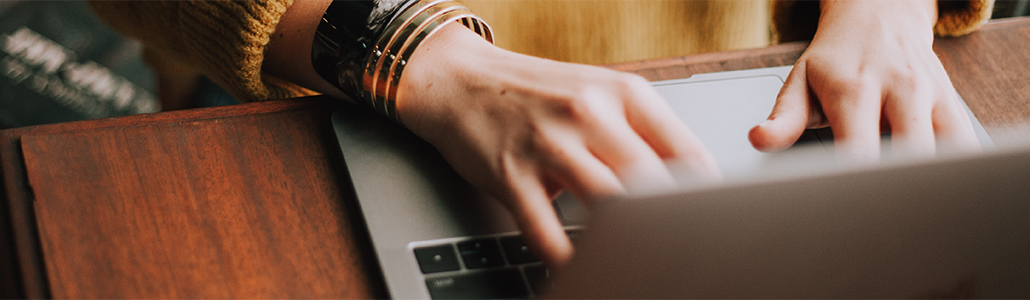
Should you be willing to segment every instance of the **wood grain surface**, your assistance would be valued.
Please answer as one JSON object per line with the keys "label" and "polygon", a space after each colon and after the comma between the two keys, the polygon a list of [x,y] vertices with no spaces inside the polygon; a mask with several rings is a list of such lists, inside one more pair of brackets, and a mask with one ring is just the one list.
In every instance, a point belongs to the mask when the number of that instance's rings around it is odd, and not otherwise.
{"label": "wood grain surface", "polygon": [[984,26],[981,30],[962,37],[935,40],[935,50],[947,70],[956,89],[992,136],[1003,134],[1020,134],[1012,130],[1027,131],[1030,127],[1030,17],[1023,17],[992,22]]}
{"label": "wood grain surface", "polygon": [[0,298],[50,298],[50,288],[48,284],[40,250],[31,190],[27,182],[20,143],[21,136],[83,132],[110,128],[150,126],[155,124],[188,122],[213,119],[228,119],[253,115],[293,111],[324,111],[334,109],[336,102],[323,99],[299,99],[288,101],[275,101],[202,109],[139,115],[117,118],[112,118],[10,129],[0,132],[0,176],[3,180],[3,201],[0,201],[0,212],[7,210],[5,214],[0,214],[0,238],[7,234],[7,238],[0,240],[0,254],[8,253],[0,261]]}
{"label": "wood grain surface", "polygon": [[345,180],[335,172],[343,169],[329,120],[330,112],[339,107],[334,100],[322,98],[249,104],[212,114],[206,110],[137,117],[133,120],[115,119],[28,129],[20,138],[28,194],[32,196],[39,247],[45,270],[43,295],[59,298],[373,298],[385,297],[366,235]]}
{"label": "wood grain surface", "polygon": [[21,141],[29,183],[33,191],[41,246],[45,255],[48,278],[55,298],[347,298],[368,296],[367,283],[354,272],[342,272],[338,270],[362,270],[361,257],[348,243],[353,229],[342,207],[342,198],[322,144],[314,117],[301,111],[287,114],[265,115],[241,120],[224,120],[155,125],[142,128],[117,128],[81,133],[25,136]]}
{"label": "wood grain surface", "polygon": [[[12,129],[0,131],[0,168],[4,183],[0,213],[0,256],[0,293],[2,297],[116,298],[379,298],[387,296],[332,133],[329,113],[342,105],[331,99],[316,97]],[[973,35],[952,39],[938,39],[935,46],[956,87],[989,131],[1030,123],[1030,67],[1030,18],[991,23]],[[615,69],[635,72],[653,80],[681,78],[697,73],[793,64],[806,45],[795,43],[754,50],[706,54],[611,65]]]}

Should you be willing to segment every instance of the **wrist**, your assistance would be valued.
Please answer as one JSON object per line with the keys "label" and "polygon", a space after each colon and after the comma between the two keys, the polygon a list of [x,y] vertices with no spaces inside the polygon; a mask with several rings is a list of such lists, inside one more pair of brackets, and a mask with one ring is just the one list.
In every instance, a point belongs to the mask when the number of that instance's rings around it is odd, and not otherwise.
{"label": "wrist", "polygon": [[446,111],[456,110],[451,105],[462,98],[475,83],[498,82],[487,77],[498,75],[490,71],[495,69],[488,65],[499,60],[506,51],[496,47],[474,32],[458,24],[448,24],[431,37],[427,38],[412,55],[400,81],[396,98],[396,108],[399,115],[403,116],[400,120],[404,126],[414,131],[418,128],[423,128],[429,122],[447,121],[445,120],[431,120],[427,118],[448,118],[455,115]]}
{"label": "wrist", "polygon": [[889,6],[895,6],[900,5],[905,7],[906,13],[916,12],[933,16],[937,16],[937,0],[908,0],[904,1],[884,0],[820,0],[820,10],[824,13],[835,10],[842,9],[853,9],[857,8],[878,10],[876,8],[886,8]]}
{"label": "wrist", "polygon": [[927,42],[932,43],[934,26],[937,20],[937,0],[920,0],[904,1],[882,0],[821,0],[820,5],[821,14],[815,39],[819,38],[820,32],[833,31],[831,35],[847,36],[857,31],[873,32],[878,31],[905,33],[909,36],[923,36]]}
{"label": "wrist", "polygon": [[[393,121],[400,123],[395,104],[400,82],[410,60],[422,43],[448,24],[459,23],[474,31],[483,38],[492,42],[492,34],[488,25],[454,0],[411,0],[407,1],[335,1],[327,8],[319,25],[312,50],[313,63],[318,74],[337,87]],[[369,20],[367,25],[361,20]]]}

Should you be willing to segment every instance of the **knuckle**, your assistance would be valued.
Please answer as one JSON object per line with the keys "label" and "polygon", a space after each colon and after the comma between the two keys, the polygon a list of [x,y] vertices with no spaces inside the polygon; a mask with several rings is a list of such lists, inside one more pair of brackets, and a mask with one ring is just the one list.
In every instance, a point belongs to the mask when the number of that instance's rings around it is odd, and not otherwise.
{"label": "knuckle", "polygon": [[943,120],[968,119],[968,117],[964,111],[965,110],[961,108],[961,104],[957,103],[957,99],[954,101],[941,101],[932,109],[931,114],[931,118],[937,120]]}
{"label": "knuckle", "polygon": [[603,100],[598,97],[602,93],[593,87],[585,87],[575,91],[572,95],[563,97],[558,100],[556,106],[559,115],[574,123],[587,124],[593,124],[601,119],[604,110],[603,107],[605,104]]}
{"label": "knuckle", "polygon": [[638,97],[643,94],[648,90],[652,88],[649,82],[644,78],[638,75],[626,73],[623,73],[618,76],[614,85],[613,86],[617,87],[620,95],[624,95],[631,99],[641,98],[643,97]]}
{"label": "knuckle", "polygon": [[515,199],[519,198],[519,191],[523,190],[524,181],[521,178],[522,168],[519,162],[512,153],[503,153],[493,158],[493,163],[488,165],[491,169],[485,174],[479,173],[480,176],[476,176],[477,172],[461,172],[464,178],[477,187],[483,188],[499,199],[510,209],[514,209],[517,207],[511,205],[516,204]]}
{"label": "knuckle", "polygon": [[553,138],[548,135],[540,133],[535,136],[537,137],[530,141],[531,152],[544,158],[552,158],[563,157],[561,155],[564,151],[560,143],[556,142]]}
{"label": "knuckle", "polygon": [[628,88],[632,89],[649,88],[650,84],[644,77],[634,74],[626,73],[621,74],[623,80],[626,84]]}
{"label": "knuckle", "polygon": [[856,75],[852,76],[839,76],[829,80],[830,88],[838,97],[835,97],[842,100],[852,102],[862,100],[862,96],[877,93],[879,88],[873,79],[869,76]]}
{"label": "knuckle", "polygon": [[875,87],[874,81],[868,76],[857,76],[853,77],[844,79],[845,83],[844,84],[845,90],[852,94],[860,94],[869,90]]}
{"label": "knuckle", "polygon": [[920,76],[917,72],[910,67],[907,68],[897,69],[893,71],[890,77],[891,82],[890,83],[893,88],[898,91],[906,94],[919,95],[925,95],[932,90],[930,88],[931,84],[930,79],[924,76]]}
{"label": "knuckle", "polygon": [[841,65],[832,58],[820,56],[809,56],[807,63],[810,67],[808,68],[810,84],[815,84],[814,88],[821,94],[826,92],[832,96],[841,96],[856,95],[867,93],[877,87],[876,79],[873,70],[865,69],[857,66]]}

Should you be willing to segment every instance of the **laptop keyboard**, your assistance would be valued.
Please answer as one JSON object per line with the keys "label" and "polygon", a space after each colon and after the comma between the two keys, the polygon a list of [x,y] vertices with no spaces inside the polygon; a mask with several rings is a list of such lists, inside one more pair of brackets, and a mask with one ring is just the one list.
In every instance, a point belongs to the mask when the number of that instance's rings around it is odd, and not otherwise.
{"label": "laptop keyboard", "polygon": [[[418,242],[419,246],[413,249],[430,295],[434,299],[497,299],[528,298],[545,293],[551,285],[549,272],[540,260],[532,253],[521,235],[508,233],[489,236],[485,236],[455,240],[451,239]],[[573,240],[578,233],[579,229],[570,228],[566,232]]]}

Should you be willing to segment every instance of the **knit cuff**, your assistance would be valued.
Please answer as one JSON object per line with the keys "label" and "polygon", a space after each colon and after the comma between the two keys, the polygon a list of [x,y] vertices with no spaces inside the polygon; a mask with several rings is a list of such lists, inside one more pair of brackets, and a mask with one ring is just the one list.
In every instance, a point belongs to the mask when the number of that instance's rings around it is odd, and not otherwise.
{"label": "knit cuff", "polygon": [[207,77],[222,87],[240,101],[252,101],[287,98],[315,94],[310,91],[261,73],[264,51],[275,28],[288,7],[292,4],[292,0],[226,1],[199,1],[89,1],[90,6],[100,18],[125,35],[141,40],[154,55],[160,56],[162,60],[173,61]]}
{"label": "knit cuff", "polygon": [[815,34],[819,19],[820,14],[819,1],[774,0],[772,3],[772,17],[770,18],[773,23],[774,33],[774,40],[782,43],[805,40],[810,40]]}
{"label": "knit cuff", "polygon": [[993,0],[978,0],[956,1],[938,0],[938,19],[934,28],[934,34],[941,36],[958,36],[967,34],[976,30],[990,19],[993,11]]}
{"label": "knit cuff", "polygon": [[182,41],[191,64],[239,100],[245,102],[263,100],[289,98],[313,93],[300,87],[271,77],[262,73],[262,65],[265,49],[282,16],[293,1],[289,0],[268,0],[266,1],[192,1],[180,3],[179,12],[179,25],[183,34]]}
{"label": "knit cuff", "polygon": [[[938,0],[938,19],[934,28],[934,34],[941,36],[960,36],[976,30],[990,19],[993,8],[994,0]],[[815,33],[820,14],[819,1],[774,1],[772,7],[772,18],[773,26],[776,30],[776,39],[780,42],[787,42],[811,39]]]}

